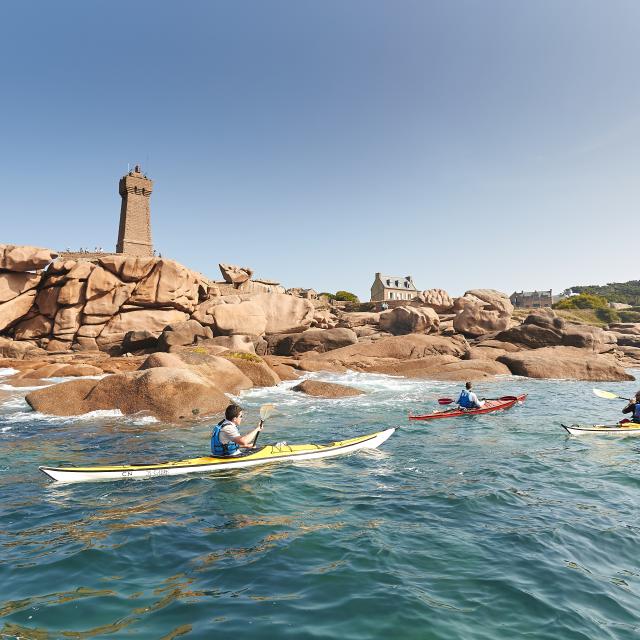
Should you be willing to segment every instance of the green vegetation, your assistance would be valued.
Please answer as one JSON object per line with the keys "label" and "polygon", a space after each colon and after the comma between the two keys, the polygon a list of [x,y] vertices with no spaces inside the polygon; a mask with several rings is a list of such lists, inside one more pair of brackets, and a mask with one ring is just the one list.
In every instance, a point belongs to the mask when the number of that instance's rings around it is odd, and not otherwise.
{"label": "green vegetation", "polygon": [[244,360],[252,362],[261,362],[262,360],[260,357],[254,354],[246,352],[230,352],[228,353],[223,353],[222,355],[227,358]]}
{"label": "green vegetation", "polygon": [[578,295],[566,298],[553,305],[553,309],[604,309],[608,308],[608,301],[605,297],[588,293],[581,293]]}
{"label": "green vegetation", "polygon": [[318,294],[318,297],[325,296],[330,300],[335,300],[336,298],[337,297],[333,294],[328,292],[323,292]]}
{"label": "green vegetation", "polygon": [[356,303],[360,302],[358,297],[354,294],[350,292],[344,291],[337,291],[335,295],[335,300],[339,301],[343,301]]}
{"label": "green vegetation", "polygon": [[602,321],[608,324],[616,322],[619,322],[620,318],[619,314],[616,310],[609,308],[596,308],[595,313],[596,317]]}
{"label": "green vegetation", "polygon": [[606,285],[600,285],[576,286],[570,287],[573,291],[580,294],[585,293],[604,297],[610,302],[617,302],[635,305],[640,305],[640,280],[632,280],[624,283],[609,283]]}
{"label": "green vegetation", "polygon": [[625,322],[640,323],[640,312],[633,309],[623,310],[618,311],[618,316],[619,314],[620,321]]}

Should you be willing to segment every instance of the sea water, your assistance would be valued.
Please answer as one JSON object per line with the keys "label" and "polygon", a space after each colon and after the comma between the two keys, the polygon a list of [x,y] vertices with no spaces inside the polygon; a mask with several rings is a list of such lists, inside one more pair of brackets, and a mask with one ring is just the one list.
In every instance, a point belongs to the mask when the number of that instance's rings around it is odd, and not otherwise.
{"label": "sea water", "polygon": [[[617,421],[623,402],[600,400],[591,394],[593,383],[505,377],[475,385],[479,396],[529,394],[526,403],[491,415],[409,423],[408,412],[432,412],[439,396],[456,396],[460,384],[360,374],[311,374],[314,379],[350,384],[366,394],[337,400],[315,399],[290,390],[294,383],[246,392],[237,398],[246,411],[245,428],[256,422],[260,405],[274,402],[278,411],[267,422],[260,441],[299,443],[344,439],[394,426],[400,429],[379,449],[331,459],[190,476],[67,485],[53,483],[38,471],[38,465],[144,463],[198,456],[209,452],[210,424],[175,427],[148,417],[99,412],[67,419],[33,413],[23,399],[27,391],[6,385],[9,369],[0,374],[0,437],[0,638],[207,638],[224,637],[280,638],[533,639],[637,638],[640,630],[640,437],[568,437],[560,423]],[[637,383],[597,383],[626,397],[636,391]]]}

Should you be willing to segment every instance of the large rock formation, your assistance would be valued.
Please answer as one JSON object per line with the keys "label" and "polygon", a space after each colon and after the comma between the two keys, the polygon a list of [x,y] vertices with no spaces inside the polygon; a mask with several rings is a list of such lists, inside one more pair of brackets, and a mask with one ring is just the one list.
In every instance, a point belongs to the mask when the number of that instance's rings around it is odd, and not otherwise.
{"label": "large rock formation", "polygon": [[162,420],[173,422],[221,412],[229,403],[229,399],[214,385],[201,376],[187,369],[173,368],[155,368],[150,370],[111,375],[98,381],[85,379],[63,383],[31,392],[26,397],[28,404],[35,410],[45,414],[65,416],[82,414],[97,410],[119,409],[124,415],[142,412],[150,414]]}
{"label": "large rock formation", "polygon": [[304,353],[311,351],[322,353],[357,343],[358,339],[354,331],[346,328],[335,328],[333,329],[309,329],[300,333],[277,335],[269,337],[269,353],[277,355],[286,356]]}
{"label": "large rock formation", "polygon": [[395,336],[381,339],[375,342],[367,343],[359,343],[324,353],[320,354],[312,352],[303,355],[299,360],[299,368],[308,371],[343,371],[349,369],[364,371],[374,371],[375,367],[390,364],[399,360],[412,360],[435,355],[448,355],[460,358],[466,353],[468,346],[464,338],[458,337],[450,338],[434,335],[411,334],[403,336]]}
{"label": "large rock formation", "polygon": [[4,244],[0,244],[0,270],[4,270],[12,272],[24,272],[41,270],[57,257],[57,254],[48,249],[39,248],[31,246]]}
{"label": "large rock formation", "polygon": [[545,347],[533,350],[502,355],[497,360],[507,366],[513,374],[536,378],[559,378],[600,381],[635,380],[633,376],[629,374],[610,356],[587,352],[583,349],[574,347],[556,346],[554,347]]}
{"label": "large rock formation", "polygon": [[505,330],[509,326],[513,310],[513,306],[506,294],[490,289],[474,289],[466,292],[463,297],[456,299],[454,306],[455,316],[453,322],[453,326],[456,331],[470,337],[477,337],[487,333]]}
{"label": "large rock formation", "polygon": [[311,396],[329,398],[333,399],[337,398],[358,396],[365,392],[345,385],[310,380],[306,380],[292,388],[293,391],[301,392]]}
{"label": "large rock formation", "polygon": [[427,334],[437,332],[439,327],[439,316],[432,308],[426,307],[417,307],[401,306],[384,312],[380,314],[379,323],[380,330],[396,335],[403,335],[413,333]]}
{"label": "large rock formation", "polygon": [[250,280],[253,274],[253,270],[247,267],[238,267],[238,266],[220,263],[219,267],[225,282],[234,285],[234,288],[239,288],[244,283]]}
{"label": "large rock formation", "polygon": [[451,312],[453,309],[454,301],[448,293],[448,292],[442,289],[435,288],[426,290],[418,294],[417,298],[420,302],[423,305],[431,308],[439,314],[445,314]]}
{"label": "large rock formation", "polygon": [[521,325],[499,332],[494,338],[499,341],[519,344],[534,349],[552,346],[570,346],[600,351],[610,350],[616,342],[616,337],[598,327],[569,323],[560,318],[551,310],[541,310],[528,316]]}

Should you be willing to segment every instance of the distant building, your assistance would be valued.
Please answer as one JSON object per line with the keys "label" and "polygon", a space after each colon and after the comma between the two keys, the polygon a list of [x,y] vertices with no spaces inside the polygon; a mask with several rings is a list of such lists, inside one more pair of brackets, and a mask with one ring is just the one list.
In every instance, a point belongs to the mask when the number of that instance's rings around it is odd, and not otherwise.
{"label": "distant building", "polygon": [[532,308],[551,307],[555,301],[551,290],[546,290],[548,291],[515,292],[511,294],[510,299],[511,303],[517,308]]}
{"label": "distant building", "polygon": [[371,301],[376,302],[390,300],[412,300],[417,294],[417,290],[412,280],[411,276],[400,277],[396,276],[383,275],[376,272],[374,282],[371,288]]}
{"label": "distant building", "polygon": [[116,252],[136,256],[153,256],[154,254],[151,236],[150,206],[150,198],[153,188],[153,181],[143,174],[139,165],[136,165],[134,169],[120,179],[119,186],[119,192],[122,198],[118,239]]}

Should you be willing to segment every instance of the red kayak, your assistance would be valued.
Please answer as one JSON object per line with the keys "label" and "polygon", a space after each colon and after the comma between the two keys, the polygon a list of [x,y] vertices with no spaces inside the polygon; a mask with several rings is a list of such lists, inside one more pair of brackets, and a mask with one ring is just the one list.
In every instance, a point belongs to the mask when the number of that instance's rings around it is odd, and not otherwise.
{"label": "red kayak", "polygon": [[519,402],[523,402],[526,398],[526,394],[522,394],[518,396],[504,396],[497,399],[486,400],[485,405],[481,408],[464,409],[457,406],[453,408],[439,411],[435,410],[430,414],[422,415],[409,415],[409,420],[426,420],[483,414],[501,410],[507,409]]}

